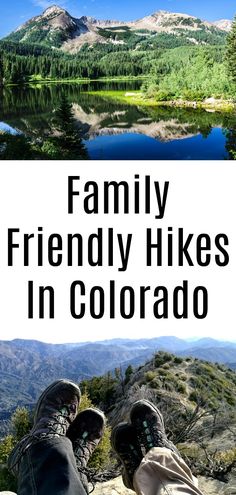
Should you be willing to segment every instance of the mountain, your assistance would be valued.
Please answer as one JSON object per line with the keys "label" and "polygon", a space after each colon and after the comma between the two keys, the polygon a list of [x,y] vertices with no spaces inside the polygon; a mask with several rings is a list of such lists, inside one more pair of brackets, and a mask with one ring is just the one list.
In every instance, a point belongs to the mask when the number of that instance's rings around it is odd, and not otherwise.
{"label": "mountain", "polygon": [[119,45],[127,45],[132,48],[146,46],[147,40],[152,47],[152,43],[157,40],[163,41],[163,35],[166,41],[174,38],[177,39],[179,44],[220,44],[224,43],[227,33],[230,28],[230,21],[218,21],[214,24],[189,15],[159,11],[136,21],[124,22],[112,20],[98,20],[92,17],[84,16],[78,19],[72,16],[64,9],[55,5],[48,8],[39,16],[34,17],[19,27],[5,39],[9,41],[14,41],[24,43],[34,43],[41,44],[54,48],[60,48],[64,51],[75,53],[80,50],[83,45],[92,46],[97,43]]}
{"label": "mountain", "polygon": [[[129,421],[131,407],[136,400],[145,399],[154,403],[162,412],[168,437],[176,444],[181,455],[198,478],[199,486],[203,493],[207,495],[233,495],[236,481],[235,464],[235,443],[236,421],[235,413],[236,397],[236,376],[234,372],[221,365],[205,362],[195,359],[182,359],[169,353],[157,352],[152,360],[130,373],[124,383],[114,382],[107,395],[99,394],[97,380],[87,384],[87,389],[95,401],[95,405],[105,410],[109,423],[113,426],[120,422]],[[128,495],[129,491],[124,490],[119,478],[95,487],[95,495],[107,495],[111,493],[117,494]],[[109,386],[103,376],[103,391]]]}
{"label": "mountain", "polygon": [[0,341],[0,420],[5,420],[17,405],[27,405],[31,408],[42,389],[52,381],[61,377],[66,377],[79,382],[84,379],[89,379],[96,375],[99,376],[116,368],[126,369],[129,364],[136,366],[142,365],[146,360],[151,358],[158,351],[167,351],[183,356],[191,356],[214,362],[225,363],[236,363],[236,343],[224,342],[206,338],[191,342],[172,336],[147,339],[116,339],[99,342],[93,342],[66,344],[49,344],[32,340],[16,339],[12,341]]}
{"label": "mountain", "polygon": [[194,346],[196,347],[189,348],[186,353],[186,351],[180,351],[178,354],[182,356],[190,356],[205,360],[212,362],[225,363],[236,363],[236,350],[235,346],[227,346],[219,347],[221,346],[201,348],[203,347]]}
{"label": "mountain", "polygon": [[225,30],[223,31],[229,32],[231,30],[232,26],[232,21],[227,19],[220,19],[222,20],[215,21],[213,24],[220,29]]}

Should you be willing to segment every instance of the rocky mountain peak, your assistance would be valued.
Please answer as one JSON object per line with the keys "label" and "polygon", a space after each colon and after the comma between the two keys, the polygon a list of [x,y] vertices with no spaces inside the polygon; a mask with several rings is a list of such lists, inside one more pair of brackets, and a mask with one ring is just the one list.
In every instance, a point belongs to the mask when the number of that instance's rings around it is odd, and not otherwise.
{"label": "rocky mountain peak", "polygon": [[215,21],[214,24],[215,26],[224,31],[225,31],[229,32],[231,29],[232,25],[232,21],[228,19],[220,19],[222,20]]}
{"label": "rocky mountain peak", "polygon": [[[14,41],[26,43],[37,43],[46,45],[53,48],[59,48],[64,51],[72,53],[77,53],[83,45],[108,44],[106,43],[118,44],[124,44],[131,43],[135,48],[135,40],[139,44],[146,41],[152,37],[164,34],[168,36],[182,37],[183,42],[187,40],[192,44],[216,43],[216,37],[218,37],[218,43],[222,45],[231,26],[231,22],[226,20],[219,21],[214,24],[183,13],[175,13],[164,10],[160,10],[140,19],[128,22],[124,22],[115,20],[101,20],[88,16],[84,16],[78,19],[72,16],[63,8],[57,5],[52,5],[45,10],[42,14],[29,20],[18,28],[15,32],[10,34],[6,39],[10,41]],[[146,32],[141,41],[140,39],[141,31]],[[138,34],[139,38],[135,35]]]}
{"label": "rocky mountain peak", "polygon": [[56,15],[55,16],[63,14],[67,14],[69,15],[66,11],[66,10],[56,5],[52,5],[45,10],[44,11],[42,15],[44,17],[52,16]]}

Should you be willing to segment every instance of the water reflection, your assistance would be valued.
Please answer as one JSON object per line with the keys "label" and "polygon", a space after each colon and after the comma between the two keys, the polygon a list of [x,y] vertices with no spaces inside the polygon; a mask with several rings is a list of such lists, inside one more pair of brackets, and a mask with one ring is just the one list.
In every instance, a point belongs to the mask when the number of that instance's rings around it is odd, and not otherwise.
{"label": "water reflection", "polygon": [[[134,89],[134,83],[94,83],[83,85],[72,84],[13,88],[4,88],[0,100],[0,120],[6,125],[30,138],[36,139],[57,138],[57,128],[55,124],[55,118],[59,102],[65,96],[72,109],[77,135],[85,141],[90,158],[128,158],[199,159],[216,159],[235,158],[236,150],[236,134],[235,115],[188,109],[139,107],[120,104],[96,95],[88,95],[84,91],[97,89],[128,90]],[[141,148],[137,157],[137,146]],[[147,147],[152,148],[152,153],[148,152]],[[136,87],[141,85],[137,82]]]}

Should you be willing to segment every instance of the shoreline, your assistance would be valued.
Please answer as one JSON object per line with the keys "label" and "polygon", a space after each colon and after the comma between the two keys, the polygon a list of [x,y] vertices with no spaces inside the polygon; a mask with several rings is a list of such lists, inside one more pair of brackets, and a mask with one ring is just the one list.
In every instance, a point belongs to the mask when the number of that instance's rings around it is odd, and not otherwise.
{"label": "shoreline", "polygon": [[3,84],[0,88],[9,87],[25,87],[41,85],[62,84],[81,84],[95,82],[123,82],[142,81],[148,78],[148,76],[129,76],[117,77],[107,77],[95,79],[91,78],[64,79],[39,79],[41,78],[30,79],[22,83],[11,83]]}
{"label": "shoreline", "polygon": [[158,101],[153,98],[145,98],[144,92],[136,91],[129,92],[119,91],[88,91],[87,94],[96,95],[103,97],[109,98],[120,103],[132,105],[154,107],[164,107],[192,109],[202,109],[207,111],[217,112],[215,111],[224,112],[231,112],[236,111],[236,104],[229,100],[217,99],[213,98],[208,98],[202,101],[191,101],[179,99],[166,101]]}
{"label": "shoreline", "polygon": [[[213,97],[207,98],[202,101],[192,101],[184,100],[180,98],[175,100],[159,101],[153,97],[148,98],[141,90],[132,90],[128,91],[120,90],[89,90],[87,91],[82,91],[83,94],[94,95],[110,99],[117,102],[129,105],[133,105],[147,107],[164,107],[188,109],[197,109],[212,112],[226,112],[231,113],[236,111],[236,103],[229,99],[218,99]],[[33,79],[23,83],[11,83],[1,86],[2,89],[7,88],[19,87],[32,88],[39,88],[42,86],[73,84],[78,84],[101,83],[124,82],[141,81],[146,80],[148,76],[126,76],[121,77],[114,77],[94,79],[88,79],[84,78],[78,79],[65,79],[61,80],[43,79]]]}

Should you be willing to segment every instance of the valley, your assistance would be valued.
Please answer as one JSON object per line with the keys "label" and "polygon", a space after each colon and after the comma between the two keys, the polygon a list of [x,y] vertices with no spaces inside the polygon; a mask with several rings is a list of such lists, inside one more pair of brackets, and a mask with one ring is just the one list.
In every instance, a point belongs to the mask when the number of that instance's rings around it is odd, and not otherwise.
{"label": "valley", "polygon": [[1,422],[8,418],[17,405],[32,407],[40,391],[49,383],[59,377],[66,377],[75,381],[90,379],[95,376],[100,376],[108,372],[113,373],[116,367],[121,367],[124,371],[129,365],[139,366],[152,357],[154,353],[160,350],[172,352],[177,355],[203,359],[224,364],[231,363],[231,367],[236,366],[236,343],[219,341],[212,339],[203,339],[190,342],[174,337],[156,337],[158,338],[134,340],[116,339],[109,341],[68,344],[51,344],[35,341],[18,339],[11,341],[0,341],[0,369],[1,373],[0,386],[1,395],[0,404],[0,411],[1,428],[5,424]]}
{"label": "valley", "polygon": [[[116,339],[90,343],[60,344],[49,344],[31,340],[0,341],[1,367],[1,397],[12,401],[12,406],[8,408],[8,415],[1,414],[1,427],[0,458],[5,459],[14,444],[16,434],[21,435],[29,430],[32,419],[31,413],[40,391],[54,379],[63,376],[80,383],[82,394],[81,410],[92,405],[100,408],[105,412],[109,423],[103,441],[97,450],[90,468],[96,467],[96,494],[109,493],[111,488],[116,493],[124,495],[126,492],[117,476],[120,472],[120,464],[112,452],[109,439],[111,428],[121,421],[127,420],[130,408],[135,401],[143,398],[151,401],[159,407],[164,417],[168,436],[176,445],[193,472],[200,480],[200,485],[206,495],[230,494],[235,482],[235,462],[236,456],[235,445],[236,423],[235,413],[236,397],[236,374],[226,363],[228,359],[236,360],[236,344],[208,338],[189,341],[170,336],[136,340]],[[0,489],[17,490],[15,481],[1,462],[0,475]],[[98,481],[113,479],[100,485]],[[20,406],[13,415],[16,405]],[[204,360],[197,358],[200,354]]]}

